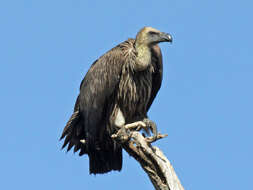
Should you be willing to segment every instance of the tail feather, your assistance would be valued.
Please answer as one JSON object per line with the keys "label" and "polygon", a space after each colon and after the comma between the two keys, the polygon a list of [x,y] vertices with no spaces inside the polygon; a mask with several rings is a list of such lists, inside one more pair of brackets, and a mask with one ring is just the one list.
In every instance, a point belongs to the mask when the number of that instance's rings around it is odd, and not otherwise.
{"label": "tail feather", "polygon": [[81,149],[80,153],[79,151],[79,156],[81,156],[87,153],[85,150],[86,149]]}
{"label": "tail feather", "polygon": [[[60,140],[65,139],[62,148],[65,148],[67,145],[67,151],[71,150],[74,146],[74,153],[80,150],[79,155],[81,156],[88,153],[89,158],[90,174],[99,174],[106,173],[110,171],[115,170],[120,171],[122,167],[122,148],[114,142],[106,132],[104,134],[103,139],[97,140],[99,139],[93,138],[85,139],[85,129],[83,125],[83,121],[80,113],[77,108],[67,123],[61,135]],[[83,143],[79,140],[85,140],[87,143]]]}
{"label": "tail feather", "polygon": [[110,171],[115,170],[120,171],[122,168],[122,149],[123,148],[119,147],[115,150],[103,151],[98,151],[91,153],[89,153],[89,160],[90,174],[101,174],[106,173]]}
{"label": "tail feather", "polygon": [[74,149],[74,153],[78,151],[81,147],[81,144],[80,143],[76,145]]}

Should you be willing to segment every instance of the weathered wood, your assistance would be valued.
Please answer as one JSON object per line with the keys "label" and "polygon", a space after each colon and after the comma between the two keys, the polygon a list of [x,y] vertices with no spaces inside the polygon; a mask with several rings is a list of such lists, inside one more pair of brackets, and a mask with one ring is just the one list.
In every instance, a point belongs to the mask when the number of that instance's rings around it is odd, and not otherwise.
{"label": "weathered wood", "polygon": [[[124,149],[128,152],[128,154],[135,158],[140,164],[143,169],[148,175],[153,185],[156,190],[184,190],[184,189],[179,180],[170,162],[159,148],[151,145],[150,138],[145,138],[143,135],[136,131],[127,131],[122,129],[118,131],[115,135],[112,136],[117,142],[121,144]],[[165,138],[163,137],[167,136],[159,134],[157,139]]]}

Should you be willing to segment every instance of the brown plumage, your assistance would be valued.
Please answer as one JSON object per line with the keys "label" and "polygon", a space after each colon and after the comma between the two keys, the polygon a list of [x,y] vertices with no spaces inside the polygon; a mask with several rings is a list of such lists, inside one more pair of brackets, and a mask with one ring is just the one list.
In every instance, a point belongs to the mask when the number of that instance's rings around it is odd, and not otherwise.
{"label": "brown plumage", "polygon": [[[111,135],[117,131],[120,127],[133,122],[147,120],[147,112],[151,105],[161,85],[162,77],[162,55],[158,43],[161,42],[172,42],[171,36],[150,27],[145,27],[137,34],[136,39],[129,39],[115,47],[102,56],[94,62],[84,78],[80,86],[80,92],[75,103],[74,112],[64,128],[61,139],[65,138],[63,148],[68,145],[67,152],[74,146],[74,152],[80,150],[79,155],[88,154],[90,162],[90,173],[105,173],[114,170],[121,170],[122,166],[122,148],[111,139]],[[156,129],[153,134],[156,136]]]}

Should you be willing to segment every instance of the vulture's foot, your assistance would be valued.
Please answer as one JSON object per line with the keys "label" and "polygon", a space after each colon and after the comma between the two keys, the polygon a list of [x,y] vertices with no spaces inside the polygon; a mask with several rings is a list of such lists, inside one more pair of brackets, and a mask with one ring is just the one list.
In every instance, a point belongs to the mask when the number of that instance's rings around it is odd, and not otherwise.
{"label": "vulture's foot", "polygon": [[116,134],[111,135],[112,138],[117,140],[122,143],[124,143],[131,139],[130,131],[133,130],[138,130],[138,131],[142,128],[144,128],[145,130],[146,124],[142,121],[139,121],[132,123],[121,126],[119,130],[118,130]]}
{"label": "vulture's foot", "polygon": [[130,139],[130,135],[128,130],[124,127],[121,127],[117,132],[116,134],[112,134],[111,136],[113,139],[117,139],[120,143],[124,143],[128,141]]}
{"label": "vulture's foot", "polygon": [[125,125],[124,128],[126,129],[140,131],[142,129],[144,129],[149,135],[149,129],[153,134],[153,136],[151,137],[146,138],[146,141],[151,143],[152,142],[156,141],[158,137],[157,128],[155,123],[149,119],[147,118],[146,117],[143,121],[139,121]]}
{"label": "vulture's foot", "polygon": [[116,134],[111,135],[112,139],[116,139],[122,143],[124,143],[130,140],[131,136],[131,132],[129,131],[134,130],[139,131],[142,129],[144,129],[149,135],[149,130],[152,131],[153,135],[154,136],[146,137],[144,136],[147,143],[151,143],[156,141],[167,136],[167,134],[163,134],[157,133],[157,128],[155,123],[147,118],[146,118],[142,121],[138,121],[133,123],[127,124],[121,127]]}
{"label": "vulture's foot", "polygon": [[155,123],[149,119],[147,118],[146,118],[142,121],[145,123],[146,127],[147,128],[151,130],[153,134],[153,136],[151,137],[146,138],[146,141],[150,143],[156,141],[158,137],[157,127]]}
{"label": "vulture's foot", "polygon": [[142,128],[146,128],[146,124],[142,121],[138,121],[133,123],[127,124],[123,127],[126,129],[132,130],[133,129],[138,131]]}

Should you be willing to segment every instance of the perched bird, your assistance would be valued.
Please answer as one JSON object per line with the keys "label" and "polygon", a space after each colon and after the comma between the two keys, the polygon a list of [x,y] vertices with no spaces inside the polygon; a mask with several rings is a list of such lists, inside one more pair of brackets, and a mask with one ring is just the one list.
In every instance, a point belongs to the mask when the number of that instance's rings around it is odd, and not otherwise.
{"label": "perched bird", "polygon": [[136,122],[142,122],[151,128],[154,135],[153,138],[157,137],[157,130],[154,122],[148,119],[147,113],[161,85],[163,68],[162,61],[162,55],[158,43],[163,42],[172,42],[172,36],[150,27],[143,27],[137,34],[135,39],[129,39],[118,45],[103,55],[93,63],[80,85],[80,92],[77,98],[74,108],[74,112],[64,128],[61,139],[66,138],[62,147],[63,148],[68,144],[67,151],[74,147],[74,152],[80,150],[79,155],[87,154],[89,157],[90,174],[106,173],[112,170],[116,170],[120,171],[122,167],[122,147],[111,138],[111,135],[115,133],[121,128],[129,124]]}

